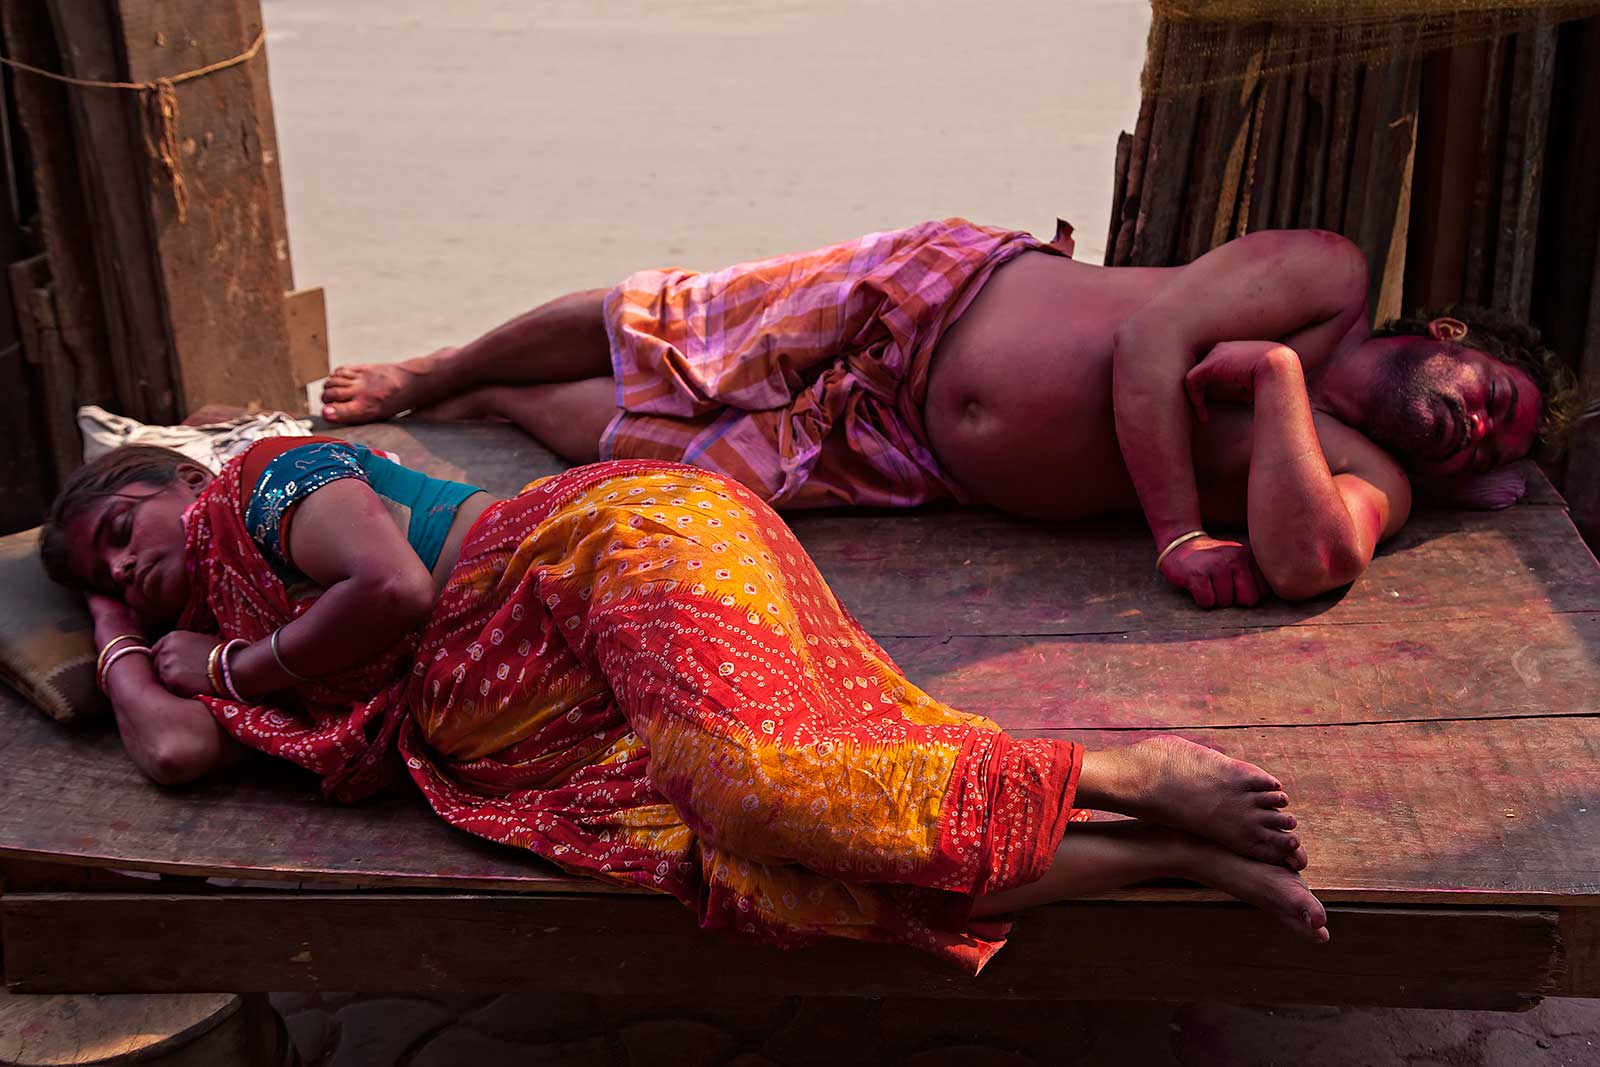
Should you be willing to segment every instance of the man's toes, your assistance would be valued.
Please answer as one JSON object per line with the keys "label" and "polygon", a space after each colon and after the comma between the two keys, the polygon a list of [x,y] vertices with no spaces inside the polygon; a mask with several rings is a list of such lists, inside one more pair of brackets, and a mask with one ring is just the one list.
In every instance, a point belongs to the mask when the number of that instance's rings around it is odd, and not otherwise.
{"label": "man's toes", "polygon": [[1258,794],[1257,799],[1258,806],[1265,808],[1280,809],[1288,806],[1289,800],[1286,793],[1279,791],[1271,791]]}
{"label": "man's toes", "polygon": [[342,401],[351,399],[354,395],[354,388],[352,382],[342,380],[338,381],[330,378],[323,385],[322,394],[325,399],[331,401]]}
{"label": "man's toes", "polygon": [[1288,831],[1295,829],[1297,825],[1297,819],[1293,815],[1286,812],[1274,811],[1261,816],[1260,821],[1261,825],[1273,830]]}
{"label": "man's toes", "polygon": [[365,416],[356,403],[336,403],[325,405],[323,409],[323,418],[330,423],[341,423],[358,421]]}

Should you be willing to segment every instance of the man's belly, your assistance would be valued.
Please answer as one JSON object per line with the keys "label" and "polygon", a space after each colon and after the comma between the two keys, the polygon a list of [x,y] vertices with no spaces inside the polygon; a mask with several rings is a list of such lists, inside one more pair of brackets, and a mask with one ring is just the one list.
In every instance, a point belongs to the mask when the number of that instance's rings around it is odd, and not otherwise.
{"label": "man's belly", "polygon": [[945,470],[974,500],[1017,514],[1054,519],[1079,519],[1138,507],[1121,459],[1111,407],[1110,340],[1116,324],[1107,318],[1103,301],[1063,298],[1066,293],[1099,279],[1080,265],[1043,256],[1025,255],[999,269],[967,311],[940,342],[931,368],[924,417],[931,446]]}
{"label": "man's belly", "polygon": [[948,474],[976,501],[1015,514],[1054,520],[1073,520],[1138,509],[1137,497],[1125,470],[1114,432],[1093,415],[1066,411],[1048,420],[1022,419],[974,400],[947,417],[929,412],[927,430],[936,455]]}

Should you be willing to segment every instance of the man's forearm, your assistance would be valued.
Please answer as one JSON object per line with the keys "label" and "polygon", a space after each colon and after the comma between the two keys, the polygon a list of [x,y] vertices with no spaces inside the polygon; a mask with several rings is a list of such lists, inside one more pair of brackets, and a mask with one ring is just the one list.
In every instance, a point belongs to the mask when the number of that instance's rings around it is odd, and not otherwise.
{"label": "man's forearm", "polygon": [[1201,513],[1192,457],[1193,414],[1183,387],[1183,374],[1190,362],[1186,353],[1181,360],[1148,350],[1152,347],[1175,349],[1174,341],[1140,334],[1118,336],[1113,368],[1113,405],[1119,448],[1158,549],[1179,536],[1201,526]]}
{"label": "man's forearm", "polygon": [[1252,450],[1248,486],[1248,527],[1254,557],[1274,589],[1287,598],[1312,595],[1352,580],[1364,566],[1355,527],[1328,466],[1317,435],[1300,361],[1294,352],[1283,347],[1264,356],[1255,376]]}

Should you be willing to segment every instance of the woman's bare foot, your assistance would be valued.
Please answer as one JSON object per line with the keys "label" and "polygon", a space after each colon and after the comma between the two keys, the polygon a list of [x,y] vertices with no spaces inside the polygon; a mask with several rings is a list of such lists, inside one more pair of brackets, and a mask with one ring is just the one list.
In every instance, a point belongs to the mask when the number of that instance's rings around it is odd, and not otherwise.
{"label": "woman's bare foot", "polygon": [[446,391],[440,382],[442,366],[455,350],[447,347],[426,356],[390,364],[341,366],[334,369],[324,383],[322,394],[324,419],[333,424],[353,424],[382,420],[442,398]]}
{"label": "woman's bare foot", "polygon": [[1278,780],[1259,767],[1175,736],[1160,736],[1120,749],[1094,750],[1085,755],[1076,805],[1128,815],[1205,837],[1246,858],[1298,870],[1307,867],[1307,857],[1294,830],[1297,820],[1285,810],[1289,800]]}
{"label": "woman's bare foot", "polygon": [[1297,873],[1278,864],[1254,861],[1192,836],[1176,835],[1173,847],[1177,858],[1177,876],[1217,889],[1273,915],[1298,934],[1316,942],[1329,941],[1326,910]]}
{"label": "woman's bare foot", "polygon": [[1136,819],[1074,824],[1067,827],[1049,869],[1036,880],[976,898],[972,915],[986,917],[1052,902],[1111,892],[1131,885],[1176,878],[1208,885],[1264,910],[1302,936],[1316,942],[1328,941],[1325,909],[1297,874],[1280,864],[1250,860],[1203,838]]}

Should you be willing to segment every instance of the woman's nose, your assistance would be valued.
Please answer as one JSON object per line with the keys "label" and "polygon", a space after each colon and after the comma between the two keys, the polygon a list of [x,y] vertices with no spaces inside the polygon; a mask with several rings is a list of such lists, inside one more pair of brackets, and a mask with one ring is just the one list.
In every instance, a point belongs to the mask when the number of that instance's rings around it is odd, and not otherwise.
{"label": "woman's nose", "polygon": [[120,557],[113,563],[113,578],[120,584],[124,584],[131,579],[135,571],[135,561],[131,553]]}

